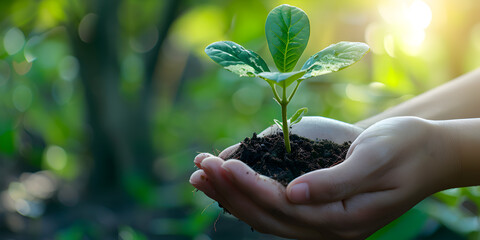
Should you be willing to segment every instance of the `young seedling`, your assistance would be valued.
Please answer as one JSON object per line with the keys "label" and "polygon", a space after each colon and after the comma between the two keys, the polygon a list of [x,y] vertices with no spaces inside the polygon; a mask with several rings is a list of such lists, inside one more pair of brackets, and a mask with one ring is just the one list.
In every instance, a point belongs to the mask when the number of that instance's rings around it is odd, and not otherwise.
{"label": "young seedling", "polygon": [[[268,46],[278,72],[271,71],[263,59],[256,53],[247,49],[236,43],[229,41],[221,41],[213,43],[206,47],[205,52],[210,58],[228,70],[241,76],[258,77],[266,81],[272,89],[275,101],[281,106],[282,116],[282,121],[274,119],[274,121],[283,132],[286,152],[291,152],[289,136],[289,127],[299,122],[307,111],[307,108],[300,108],[287,120],[287,107],[302,81],[309,78],[338,71],[347,67],[360,60],[369,50],[368,44],[357,42],[341,42],[331,45],[310,57],[299,71],[294,71],[295,66],[307,45],[310,33],[310,25],[308,17],[304,11],[296,7],[285,4],[273,9],[268,15],[266,20],[265,29]],[[287,88],[296,82],[294,89],[287,95]],[[281,89],[280,95],[276,87]]]}

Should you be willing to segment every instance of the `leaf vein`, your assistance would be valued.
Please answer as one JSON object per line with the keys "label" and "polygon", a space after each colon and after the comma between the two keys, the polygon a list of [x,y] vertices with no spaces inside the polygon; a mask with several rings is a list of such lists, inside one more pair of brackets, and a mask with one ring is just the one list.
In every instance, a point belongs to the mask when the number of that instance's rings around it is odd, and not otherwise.
{"label": "leaf vein", "polygon": [[276,32],[272,31],[272,32],[283,44],[287,44]]}

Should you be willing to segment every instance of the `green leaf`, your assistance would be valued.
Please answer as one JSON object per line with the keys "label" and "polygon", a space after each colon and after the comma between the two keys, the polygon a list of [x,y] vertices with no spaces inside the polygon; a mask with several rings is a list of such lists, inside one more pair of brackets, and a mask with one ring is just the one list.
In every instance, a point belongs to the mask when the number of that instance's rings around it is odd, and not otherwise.
{"label": "green leaf", "polygon": [[229,41],[221,41],[213,43],[206,47],[205,51],[208,56],[213,60],[224,67],[226,69],[241,76],[248,76],[252,77],[259,73],[264,72],[268,72],[270,71],[264,60],[260,56],[254,52],[246,49],[242,46],[236,43]]}
{"label": "green leaf", "polygon": [[265,28],[266,36],[269,48],[276,66],[280,72],[288,72],[292,71],[307,45],[310,33],[310,26],[308,17],[304,11],[296,7],[285,4],[277,7],[272,10],[267,17]]}
{"label": "green leaf", "polygon": [[359,42],[339,42],[339,43],[331,45],[317,53],[308,59],[303,66],[301,70],[307,70],[307,73],[301,78],[304,79],[330,73],[338,71],[347,67],[353,64],[358,61],[369,51],[369,47],[367,44]]}
{"label": "green leaf", "polygon": [[304,108],[302,108],[296,111],[294,115],[289,119],[290,122],[290,126],[299,122],[300,122],[303,117],[305,113],[307,113],[308,110],[305,106]]}
{"label": "green leaf", "polygon": [[275,124],[282,130],[283,128],[283,123],[280,121],[276,119],[274,119]]}
{"label": "green leaf", "polygon": [[302,77],[306,72],[305,70],[301,70],[303,71],[298,71],[285,73],[277,72],[263,72],[257,75],[260,77],[265,80],[273,83],[278,85],[284,88],[283,81],[285,81],[285,87],[287,87],[293,83],[295,81]]}
{"label": "green leaf", "polygon": [[428,215],[423,212],[415,208],[408,211],[400,217],[395,220],[373,234],[366,240],[395,240],[414,239],[422,232],[428,219]]}

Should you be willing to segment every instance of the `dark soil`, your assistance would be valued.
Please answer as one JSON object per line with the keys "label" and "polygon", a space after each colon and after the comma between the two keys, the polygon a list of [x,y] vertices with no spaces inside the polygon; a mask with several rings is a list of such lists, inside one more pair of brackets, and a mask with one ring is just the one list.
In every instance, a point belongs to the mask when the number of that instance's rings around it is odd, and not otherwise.
{"label": "dark soil", "polygon": [[246,138],[241,143],[240,147],[230,156],[225,159],[237,159],[243,161],[255,171],[276,180],[286,187],[290,181],[303,174],[318,169],[331,167],[342,162],[345,158],[351,142],[346,142],[341,145],[328,140],[319,140],[315,141],[295,135],[290,135],[291,148],[291,152],[287,153],[284,146],[283,133],[263,137],[259,137],[254,133],[252,138]]}

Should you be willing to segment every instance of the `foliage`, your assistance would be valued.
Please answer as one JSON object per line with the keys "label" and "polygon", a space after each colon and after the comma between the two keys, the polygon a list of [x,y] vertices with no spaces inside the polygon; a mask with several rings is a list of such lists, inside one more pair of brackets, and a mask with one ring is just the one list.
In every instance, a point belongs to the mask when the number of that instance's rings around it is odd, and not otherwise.
{"label": "foliage", "polygon": [[[360,60],[368,52],[369,48],[365,43],[343,42],[332,45],[310,57],[299,71],[292,71],[307,45],[310,33],[310,25],[308,17],[304,11],[296,7],[285,4],[273,9],[267,16],[265,27],[265,31],[270,52],[279,72],[271,72],[263,59],[257,54],[232,41],[215,42],[206,47],[205,52],[213,60],[228,70],[240,76],[256,76],[266,81],[270,86],[273,92],[274,98],[281,107],[283,121],[273,120],[283,132],[286,152],[290,152],[289,129],[293,124],[300,122],[303,115],[307,112],[307,108],[300,108],[291,118],[287,120],[287,107],[295,94],[301,82],[307,78],[314,77],[341,70]],[[287,89],[293,82],[297,82],[296,86],[287,99]],[[282,90],[282,95],[278,94],[276,86],[280,86]]]}
{"label": "foliage", "polygon": [[[229,232],[228,239],[272,239],[250,231],[247,226],[242,233],[236,220],[229,229],[228,219],[220,218],[214,226],[220,210],[200,193],[193,193],[186,180],[194,169],[192,158],[200,151],[216,152],[243,139],[247,133],[262,130],[271,123],[272,116],[279,118],[276,104],[271,100],[268,83],[261,81],[249,81],[213,67],[203,53],[209,43],[222,39],[240,43],[247,49],[254,49],[262,56],[268,56],[264,25],[270,9],[281,4],[294,4],[306,11],[313,26],[309,41],[299,62],[304,62],[320,48],[341,40],[366,42],[371,48],[371,53],[347,71],[315,77],[303,83],[289,109],[298,109],[308,104],[310,115],[320,115],[353,123],[443,83],[480,65],[480,27],[477,22],[480,3],[473,1],[398,1],[376,0],[372,1],[206,0],[202,1],[180,0],[109,1],[49,0],[4,0],[0,9],[0,177],[2,239],[74,239],[86,236],[90,239],[117,239],[122,226],[127,226],[150,239],[219,239],[219,232]],[[447,228],[458,234],[455,239],[478,237],[478,213],[464,206],[478,206],[479,191],[478,187],[452,190],[438,194],[416,210],[428,213],[429,219],[420,232],[420,236],[429,236]],[[116,135],[128,131],[133,137],[143,125],[150,126],[150,136],[135,140],[135,145],[152,146],[153,157],[147,166],[156,181],[143,179],[144,174],[131,174],[130,162],[143,162],[146,158],[130,158],[129,154],[141,156],[143,151],[127,153],[122,141],[127,137]],[[88,180],[100,162],[94,152],[102,153],[114,163],[106,165],[103,180],[118,179],[110,188],[102,187],[97,195],[87,197],[89,190]],[[96,57],[85,60],[82,56],[87,51],[74,51],[76,44],[88,44],[98,32],[93,31],[99,22],[106,26],[102,39],[116,40],[95,49]],[[94,74],[95,87],[88,89],[81,69],[94,66],[115,70],[115,82],[107,75]],[[101,125],[111,130],[98,145],[91,142],[100,136],[88,119],[96,116],[106,121]],[[148,111],[147,121],[121,124],[123,120],[140,114],[131,110],[145,107]],[[97,98],[95,105],[101,112],[92,112],[87,105],[93,96]],[[277,66],[272,58],[265,57],[266,66]],[[112,192],[114,188],[129,191],[129,195]],[[98,9],[103,2],[109,18]],[[406,224],[409,233],[419,227]],[[103,59],[112,52],[118,54],[115,58]],[[150,65],[152,56],[159,56],[158,61]],[[153,78],[147,76],[151,68],[155,69]],[[176,10],[172,10],[172,3],[180,3]],[[161,49],[155,46],[164,38]],[[141,100],[145,96],[151,96],[149,101]],[[107,67],[104,63],[118,62]]]}

